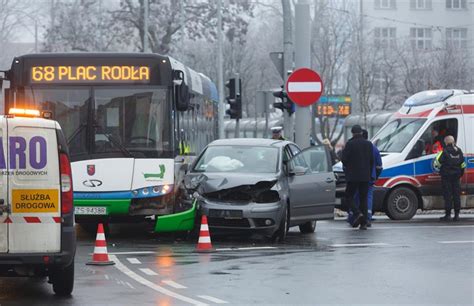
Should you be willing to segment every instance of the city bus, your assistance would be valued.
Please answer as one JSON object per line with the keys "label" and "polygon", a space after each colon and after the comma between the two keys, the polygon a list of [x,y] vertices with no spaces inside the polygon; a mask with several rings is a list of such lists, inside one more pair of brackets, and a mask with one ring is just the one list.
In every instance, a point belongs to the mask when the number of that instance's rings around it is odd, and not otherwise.
{"label": "city bus", "polygon": [[135,53],[47,53],[25,55],[14,58],[11,69],[5,73],[10,86],[5,91],[5,113],[11,108],[33,108],[40,111],[42,116],[59,122],[67,140],[72,166],[75,213],[75,221],[87,229],[95,230],[97,222],[126,222],[147,219],[155,220],[154,231],[170,231],[191,230],[194,224],[195,208],[186,201],[180,201],[180,183],[189,163],[202,148],[217,137],[217,87],[208,77],[189,68],[171,57],[154,54]]}

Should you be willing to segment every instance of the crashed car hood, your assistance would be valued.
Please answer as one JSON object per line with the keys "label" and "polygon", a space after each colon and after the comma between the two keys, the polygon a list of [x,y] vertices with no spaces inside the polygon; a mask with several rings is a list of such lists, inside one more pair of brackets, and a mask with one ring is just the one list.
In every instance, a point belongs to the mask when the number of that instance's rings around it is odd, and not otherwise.
{"label": "crashed car hood", "polygon": [[185,184],[187,188],[194,189],[198,186],[201,193],[209,193],[221,190],[228,189],[244,185],[253,185],[258,184],[263,186],[265,185],[272,186],[279,179],[275,173],[261,174],[237,173],[190,173],[185,178]]}

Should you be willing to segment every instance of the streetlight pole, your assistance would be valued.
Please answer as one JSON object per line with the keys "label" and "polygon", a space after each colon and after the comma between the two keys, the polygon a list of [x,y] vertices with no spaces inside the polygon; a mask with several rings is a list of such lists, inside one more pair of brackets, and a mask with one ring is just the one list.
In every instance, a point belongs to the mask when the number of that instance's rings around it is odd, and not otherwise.
{"label": "streetlight pole", "polygon": [[217,41],[218,45],[218,91],[219,95],[218,116],[218,130],[219,138],[224,138],[224,92],[223,61],[222,48],[223,43],[222,34],[222,11],[221,13],[222,5],[222,0],[217,0],[217,13],[218,17],[217,28],[218,26],[217,33],[218,37]]}
{"label": "streetlight pole", "polygon": [[144,3],[144,17],[143,28],[144,26],[143,33],[143,51],[144,53],[148,52],[148,26],[149,4],[149,0],[145,0]]}

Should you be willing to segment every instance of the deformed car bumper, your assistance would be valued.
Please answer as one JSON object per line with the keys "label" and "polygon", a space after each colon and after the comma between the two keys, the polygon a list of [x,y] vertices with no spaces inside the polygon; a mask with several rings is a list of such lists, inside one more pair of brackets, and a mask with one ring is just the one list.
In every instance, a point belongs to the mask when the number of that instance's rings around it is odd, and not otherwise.
{"label": "deformed car bumper", "polygon": [[271,203],[245,203],[241,204],[216,202],[205,199],[200,201],[199,200],[200,213],[208,216],[208,223],[210,228],[226,230],[251,231],[264,231],[272,234],[277,230],[283,215],[283,207],[284,207],[280,201]]}

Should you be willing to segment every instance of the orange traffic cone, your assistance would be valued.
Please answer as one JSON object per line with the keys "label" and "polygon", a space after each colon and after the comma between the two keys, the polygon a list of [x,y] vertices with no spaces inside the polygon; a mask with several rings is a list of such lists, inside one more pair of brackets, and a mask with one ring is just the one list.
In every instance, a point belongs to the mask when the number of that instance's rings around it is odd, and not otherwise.
{"label": "orange traffic cone", "polygon": [[97,233],[94,251],[92,259],[92,261],[87,263],[87,265],[112,265],[116,263],[114,262],[109,260],[107,249],[106,242],[103,225],[102,223],[99,223]]}
{"label": "orange traffic cone", "polygon": [[202,215],[199,238],[198,243],[196,249],[197,252],[209,252],[213,251],[209,229],[206,215]]}

